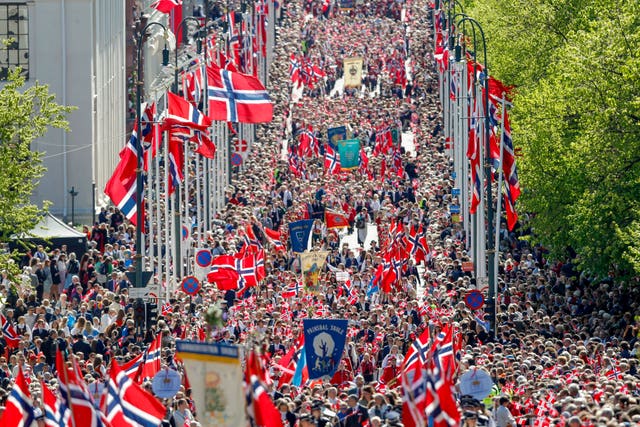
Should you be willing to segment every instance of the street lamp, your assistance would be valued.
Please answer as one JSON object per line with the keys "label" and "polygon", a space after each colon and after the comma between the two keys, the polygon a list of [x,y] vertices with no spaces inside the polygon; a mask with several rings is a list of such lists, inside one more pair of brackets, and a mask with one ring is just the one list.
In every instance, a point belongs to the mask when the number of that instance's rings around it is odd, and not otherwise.
{"label": "street lamp", "polygon": [[72,226],[76,225],[75,224],[75,198],[79,193],[76,191],[74,186],[72,186],[71,191],[70,189],[69,193],[71,197],[71,217],[72,215],[71,222]]}
{"label": "street lamp", "polygon": [[[143,261],[142,232],[144,219],[142,213],[144,200],[143,199],[143,153],[140,135],[136,143],[137,162],[136,177],[136,240],[135,269],[135,280],[134,287],[144,287],[146,283],[143,280]],[[141,132],[142,127],[141,118],[142,88],[142,43],[148,29],[154,25],[158,25],[163,29],[165,36],[165,45],[162,54],[162,66],[168,65],[169,53],[166,43],[167,28],[162,24],[158,22],[151,22],[146,25],[139,35],[137,41],[137,65],[136,98],[136,120],[138,132]]]}
{"label": "street lamp", "polygon": [[[491,154],[490,139],[491,125],[489,111],[489,81],[487,55],[486,41],[484,33],[482,28],[478,21],[468,16],[464,15],[464,17],[458,21],[458,26],[466,22],[471,23],[474,30],[474,55],[477,50],[475,47],[476,42],[475,29],[477,28],[480,34],[483,47],[483,77],[484,95],[483,99],[484,111],[485,135],[485,175],[487,180],[486,193],[487,219],[487,239],[486,239],[488,262],[488,298],[486,309],[488,311],[490,327],[493,332],[495,338],[496,330],[496,274],[494,262],[496,256],[493,237],[494,233],[493,228],[493,200],[491,179]],[[456,53],[459,54],[460,50],[456,47]]]}

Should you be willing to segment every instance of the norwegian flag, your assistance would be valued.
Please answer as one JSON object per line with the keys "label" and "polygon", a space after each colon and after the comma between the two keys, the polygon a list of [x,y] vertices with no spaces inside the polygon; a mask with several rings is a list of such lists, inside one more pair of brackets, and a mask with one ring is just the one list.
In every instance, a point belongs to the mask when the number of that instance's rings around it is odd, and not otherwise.
{"label": "norwegian flag", "polygon": [[325,144],[324,167],[325,173],[332,174],[340,174],[341,170],[340,156],[336,148],[332,144],[328,143]]}
{"label": "norwegian flag", "polygon": [[182,0],[158,0],[151,4],[151,7],[157,10],[162,13],[168,14],[172,12],[174,8],[182,5]]}
{"label": "norwegian flag", "polygon": [[107,414],[107,419],[113,426],[132,427],[156,427],[162,424],[166,409],[163,404],[148,392],[129,378],[120,368],[115,360],[112,360],[109,381],[107,385],[107,389],[106,405],[103,411]]}
{"label": "norwegian flag", "polygon": [[286,251],[285,247],[281,241],[281,236],[279,232],[266,227],[265,226],[264,231],[265,234],[276,251]]}
{"label": "norwegian flag", "polygon": [[[118,164],[111,177],[105,186],[104,192],[125,216],[130,221],[135,225],[137,224],[137,182],[138,156],[138,151],[142,150],[137,135],[137,131],[135,127],[124,149],[120,153],[120,159]],[[140,195],[143,199],[144,194]],[[141,207],[144,209],[144,203]],[[144,210],[142,215],[144,219]]]}
{"label": "norwegian flag", "polygon": [[42,396],[42,400],[45,416],[45,425],[49,427],[65,427],[70,426],[70,411],[67,410],[45,383],[41,382]]}
{"label": "norwegian flag", "polygon": [[289,298],[298,297],[300,293],[303,288],[300,282],[296,281],[294,281],[289,283],[282,293],[281,296],[285,298]]}
{"label": "norwegian flag", "polygon": [[174,309],[172,304],[168,301],[161,306],[161,315],[165,317],[166,317],[172,313],[173,313]]}
{"label": "norwegian flag", "polygon": [[426,378],[427,396],[427,403],[426,412],[427,416],[433,417],[433,425],[436,427],[451,427],[458,426],[460,422],[460,413],[455,401],[454,396],[453,386],[447,379],[443,378],[438,369],[433,367],[429,367],[424,372]]}
{"label": "norwegian flag", "polygon": [[262,83],[255,77],[219,68],[214,63],[207,67],[209,110],[210,117],[214,120],[220,120],[229,122],[252,123],[258,123],[271,122],[273,115],[273,104]]}
{"label": "norwegian flag", "polygon": [[256,270],[255,254],[251,254],[236,260],[236,270],[239,275],[238,286],[239,289],[243,289],[247,287],[254,287],[258,285],[258,280]]}
{"label": "norwegian flag", "polygon": [[171,125],[176,124],[186,125],[195,129],[204,130],[211,126],[212,122],[211,120],[185,99],[171,92],[167,92],[168,108],[168,114],[164,121],[165,128]]}
{"label": "norwegian flag", "polygon": [[480,180],[481,161],[480,156],[480,138],[481,132],[480,119],[481,115],[480,104],[476,99],[474,110],[471,115],[469,130],[469,139],[468,143],[467,156],[470,160],[472,189],[471,196],[470,213],[475,214],[480,203],[481,199],[482,184]]}
{"label": "norwegian flag", "polygon": [[211,270],[207,275],[207,280],[211,283],[215,283],[219,290],[230,290],[237,289],[239,277],[239,273],[236,269],[236,259],[229,255],[222,255],[214,258],[211,264]]}
{"label": "norwegian flag", "polygon": [[414,369],[417,367],[422,368],[431,357],[431,349],[429,328],[425,328],[425,329],[418,338],[414,340],[403,360],[402,371],[408,371]]}
{"label": "norwegian flag", "polygon": [[411,256],[415,259],[416,263],[419,263],[426,260],[426,258],[429,253],[429,248],[428,244],[426,240],[426,233],[421,224],[419,227],[411,226],[411,228],[408,239],[411,248],[410,252]]}
{"label": "norwegian flag", "polygon": [[327,306],[323,304],[321,304],[316,308],[315,315],[316,316],[320,318],[328,318],[331,314],[331,312]]}
{"label": "norwegian flag", "polygon": [[253,224],[249,223],[245,225],[243,240],[244,238],[244,245],[242,249],[244,253],[254,254],[258,252],[263,248],[261,243],[256,236],[253,230]]}
{"label": "norwegian flag", "polygon": [[235,64],[240,64],[240,35],[238,29],[236,25],[236,12],[233,10],[229,10],[226,15],[227,22],[228,26],[228,35],[229,39],[228,44],[228,50],[232,54]]}
{"label": "norwegian flag", "polygon": [[391,130],[388,126],[383,125],[377,128],[375,136],[375,144],[373,154],[375,155],[382,154],[386,154],[393,145],[393,140]]}
{"label": "norwegian flag", "polygon": [[103,415],[95,407],[91,394],[88,390],[82,378],[78,367],[74,360],[74,368],[68,368],[63,359],[62,352],[58,351],[56,355],[56,368],[61,386],[60,391],[62,406],[67,408],[71,412],[72,423],[77,426],[102,427],[106,425],[103,421]]}
{"label": "norwegian flag", "polygon": [[251,351],[247,359],[247,364],[245,374],[247,409],[250,418],[255,425],[265,427],[283,427],[282,418],[270,397],[265,385],[266,380],[264,375],[265,367],[261,365],[259,357],[254,351]]}
{"label": "norwegian flag", "polygon": [[427,422],[425,412],[427,405],[427,392],[426,383],[422,375],[423,370],[421,366],[419,367],[416,366],[410,369],[404,370],[401,373],[402,401],[402,419],[404,427],[425,427]]}
{"label": "norwegian flag", "polygon": [[202,67],[198,58],[197,58],[188,66],[198,66],[195,70],[183,73],[182,78],[182,83],[183,95],[187,101],[197,106],[202,98],[203,82],[203,78]]}
{"label": "norwegian flag", "polygon": [[[292,380],[302,353],[304,352],[304,335],[301,333],[286,354],[281,358],[279,363],[273,366],[278,369],[282,372],[279,384],[290,384]],[[306,369],[302,371],[303,377],[301,382],[305,382],[304,376],[306,370],[306,376],[308,379],[308,372]]]}
{"label": "norwegian flag", "polygon": [[296,57],[293,52],[290,57],[290,63],[289,74],[291,81],[294,85],[298,86],[302,83],[301,72],[301,66],[300,62]]}
{"label": "norwegian flag", "polygon": [[169,160],[168,175],[168,186],[169,194],[173,193],[175,188],[179,186],[184,179],[184,143],[178,138],[170,138],[168,145],[169,148],[168,153]]}
{"label": "norwegian flag", "polygon": [[122,367],[123,372],[130,378],[135,381],[138,381],[140,368],[143,362],[144,358],[144,353],[140,353],[140,354],[124,364]]}
{"label": "norwegian flag", "polygon": [[161,368],[162,335],[159,332],[144,354],[144,360],[140,369],[140,379],[143,380],[147,378],[153,378],[157,372],[159,372]]}
{"label": "norwegian flag", "polygon": [[6,318],[3,314],[0,314],[0,321],[2,324],[2,329],[4,337],[8,347],[12,349],[19,347],[20,338],[15,331],[13,326]]}
{"label": "norwegian flag", "polygon": [[[158,142],[156,139],[154,130],[156,114],[156,109],[155,102],[144,105],[143,112],[141,118],[141,126],[142,132],[141,132],[143,148],[144,162],[144,167],[145,171],[148,170],[148,150],[152,148],[152,158],[155,158],[157,151]],[[134,130],[138,127],[136,122],[135,126]]]}
{"label": "norwegian flag", "polygon": [[14,384],[5,404],[5,409],[0,420],[0,424],[4,426],[26,427],[30,427],[34,419],[34,405],[21,367],[20,367]]}
{"label": "norwegian flag", "polygon": [[611,380],[616,379],[621,380],[619,379],[623,379],[623,376],[617,366],[615,366],[605,373],[606,378]]}
{"label": "norwegian flag", "polygon": [[454,348],[454,338],[455,328],[448,324],[446,324],[435,339],[433,345],[434,363],[445,380],[451,381],[456,368],[456,362]]}
{"label": "norwegian flag", "polygon": [[520,197],[520,187],[515,159],[515,155],[513,143],[511,136],[511,129],[507,111],[503,111],[504,131],[502,134],[503,154],[503,171],[506,181],[510,187],[511,197],[514,202]]}
{"label": "norwegian flag", "polygon": [[358,300],[359,296],[359,292],[356,286],[352,284],[350,280],[347,280],[344,285],[346,292],[347,301],[352,305],[356,304]]}

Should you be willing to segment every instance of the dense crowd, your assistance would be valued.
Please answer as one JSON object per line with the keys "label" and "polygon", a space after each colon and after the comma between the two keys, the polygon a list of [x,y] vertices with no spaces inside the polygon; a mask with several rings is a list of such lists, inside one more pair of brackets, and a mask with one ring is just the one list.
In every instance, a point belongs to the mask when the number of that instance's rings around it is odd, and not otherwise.
{"label": "dense crowd", "polygon": [[[240,294],[207,284],[193,300],[178,291],[157,322],[143,334],[136,334],[126,271],[131,270],[134,230],[114,207],[102,211],[94,228],[86,229],[91,245],[81,257],[62,248],[37,248],[22,259],[23,274],[21,282],[2,277],[3,314],[21,337],[19,347],[11,350],[0,339],[0,403],[5,400],[19,365],[30,378],[39,378],[55,389],[55,357],[58,350],[75,355],[88,386],[105,380],[110,359],[125,363],[139,354],[161,333],[163,364],[183,369],[174,358],[174,339],[203,339],[206,309],[217,302],[224,308],[224,327],[211,331],[207,339],[238,345],[259,343],[268,358],[271,395],[286,427],[331,426],[402,426],[402,401],[397,373],[412,342],[427,327],[436,333],[447,323],[456,327],[458,351],[457,377],[476,367],[489,372],[495,389],[486,401],[457,396],[463,425],[636,425],[640,424],[639,319],[640,290],[637,281],[623,282],[614,276],[600,278],[576,269],[571,258],[550,261],[543,246],[528,244],[525,215],[513,233],[501,226],[499,281],[495,335],[488,330],[482,313],[470,310],[463,301],[465,293],[478,285],[470,272],[462,271],[463,262],[468,261],[461,224],[453,222],[449,210],[453,180],[443,138],[428,2],[379,1],[342,13],[335,5],[326,11],[320,1],[286,3],[286,13],[278,30],[275,62],[270,75],[270,92],[275,102],[274,122],[259,129],[257,142],[243,171],[235,177],[227,195],[227,207],[218,215],[207,235],[213,255],[233,254],[242,248],[244,229],[251,226],[266,249],[266,280]],[[280,363],[301,333],[302,318],[345,318],[350,321],[346,352],[333,379],[294,385]],[[326,137],[328,128],[345,125],[353,138],[359,138],[370,158],[367,167],[353,173],[326,174],[321,155],[304,158],[304,169],[292,167],[286,153],[296,148],[299,129],[311,127],[319,141]],[[286,223],[303,217],[315,219],[312,246],[330,252],[315,291],[283,296],[289,283],[299,280],[300,262],[290,250],[277,252],[262,232],[263,226],[286,233]],[[422,225],[427,231],[429,257],[419,265],[410,259],[393,292],[372,291],[370,284],[380,262],[391,222],[408,227]],[[291,54],[301,55],[325,69],[324,91],[306,88],[303,97],[292,103],[288,65]],[[342,75],[341,60],[352,55],[364,57],[365,89],[328,95]],[[375,154],[376,132],[382,126],[398,127],[414,139],[397,154]],[[167,400],[167,422],[180,427],[198,415],[186,386],[173,399]],[[351,223],[348,231],[328,230],[322,215],[328,209],[344,213]],[[335,271],[347,271],[358,298],[350,299]],[[347,234],[356,232],[358,244],[347,243]],[[37,399],[39,382],[30,382]]]}

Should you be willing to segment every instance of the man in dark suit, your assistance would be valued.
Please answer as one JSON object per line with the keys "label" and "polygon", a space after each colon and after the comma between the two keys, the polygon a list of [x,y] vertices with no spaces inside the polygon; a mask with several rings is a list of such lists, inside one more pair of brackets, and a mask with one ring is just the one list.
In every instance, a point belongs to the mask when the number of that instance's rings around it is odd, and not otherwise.
{"label": "man in dark suit", "polygon": [[349,407],[346,417],[340,422],[340,427],[361,427],[365,421],[367,421],[369,418],[367,409],[362,406],[358,404],[358,396],[354,394],[348,395],[347,403]]}

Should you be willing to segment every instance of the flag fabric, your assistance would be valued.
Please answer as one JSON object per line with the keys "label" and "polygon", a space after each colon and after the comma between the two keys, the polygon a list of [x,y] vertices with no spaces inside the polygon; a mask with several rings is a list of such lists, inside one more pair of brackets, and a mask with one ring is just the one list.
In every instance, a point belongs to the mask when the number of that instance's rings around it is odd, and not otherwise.
{"label": "flag fabric", "polygon": [[251,123],[258,123],[271,122],[273,115],[273,105],[270,98],[261,82],[255,77],[219,68],[214,63],[207,67],[207,77],[210,119],[230,122]]}
{"label": "flag fabric", "polygon": [[429,247],[426,238],[426,233],[422,225],[418,226],[420,227],[412,226],[411,227],[408,239],[410,247],[411,247],[410,252],[411,255],[417,263],[419,263],[426,260],[426,258],[429,253]]}
{"label": "flag fabric", "polygon": [[300,62],[296,57],[293,52],[290,57],[290,64],[289,73],[290,79],[294,86],[298,86],[302,82],[301,75],[301,66]]}
{"label": "flag fabric", "polygon": [[[282,357],[279,363],[275,367],[281,371],[280,384],[291,384],[303,353],[304,353],[304,334],[300,333],[298,337],[287,353]],[[300,378],[300,382],[304,382],[305,374],[308,378],[308,371],[301,366]]]}
{"label": "flag fabric", "polygon": [[4,315],[0,313],[0,320],[2,328],[3,335],[8,347],[11,349],[18,348],[19,346],[20,338],[15,331],[13,326]]}
{"label": "flag fabric", "polygon": [[351,139],[347,140],[338,141],[337,145],[340,162],[340,170],[345,171],[358,169],[360,166],[360,149],[361,145],[359,139]]}
{"label": "flag fabric", "polygon": [[129,378],[120,368],[115,360],[112,360],[109,381],[107,387],[106,407],[105,409],[106,417],[112,426],[135,427],[156,427],[161,425],[166,412],[164,405],[148,392]]}
{"label": "flag fabric", "polygon": [[143,363],[144,353],[140,353],[140,354],[129,361],[122,365],[122,371],[130,378],[135,381],[137,381],[139,376],[140,367]]}
{"label": "flag fabric", "polygon": [[425,412],[427,405],[427,390],[425,380],[422,375],[423,369],[415,367],[409,370],[401,372],[402,408],[402,422],[405,427],[425,427],[427,423]]}
{"label": "flag fabric", "polygon": [[307,362],[309,379],[313,379],[326,377],[331,378],[334,374],[338,367],[342,356],[346,340],[347,334],[348,321],[344,319],[303,319],[303,327],[306,353],[305,360]]}
{"label": "flag fabric", "polygon": [[313,220],[302,220],[290,223],[288,225],[290,239],[293,252],[304,252],[308,247],[309,239],[311,231],[313,224]]}
{"label": "flag fabric", "polygon": [[334,228],[340,228],[349,227],[349,221],[347,217],[343,214],[327,209],[326,209],[324,214],[326,227],[329,229]]}
{"label": "flag fabric", "polygon": [[455,401],[452,384],[441,376],[438,368],[431,368],[424,371],[426,378],[426,382],[427,394],[426,398],[427,402],[426,412],[427,416],[433,417],[433,423],[434,427],[451,427],[458,426],[460,422],[460,413]]}
{"label": "flag fabric", "polygon": [[283,427],[282,418],[278,410],[275,406],[264,384],[265,382],[264,372],[266,371],[265,367],[261,365],[259,357],[253,350],[248,355],[246,368],[245,372],[247,408],[249,414],[252,421],[252,425],[263,427]]}
{"label": "flag fabric", "polygon": [[45,425],[49,427],[65,427],[70,426],[70,419],[71,413],[60,401],[47,385],[41,382],[42,396],[42,400],[45,418]]}
{"label": "flag fabric", "polygon": [[173,124],[168,127],[170,138],[175,140],[177,142],[183,143],[188,141],[196,143],[197,147],[195,152],[207,158],[212,159],[215,157],[216,148],[209,136],[208,130],[195,129],[188,125],[180,124]]}
{"label": "flag fabric", "polygon": [[341,166],[340,155],[338,151],[334,145],[328,143],[325,145],[324,162],[324,167],[325,173],[332,174],[339,174],[341,171]]}
{"label": "flag fabric", "polygon": [[284,298],[291,298],[299,296],[299,294],[302,289],[302,285],[297,281],[291,281],[283,291],[280,295]]}
{"label": "flag fabric", "polygon": [[173,193],[176,187],[178,187],[184,179],[184,141],[179,138],[171,138],[170,136],[168,146],[168,156],[169,160],[168,177],[168,186],[169,194]]}
{"label": "flag fabric", "polygon": [[281,241],[281,236],[279,232],[268,228],[264,226],[264,232],[266,236],[276,251],[286,251],[286,249],[284,245]]}
{"label": "flag fabric", "polygon": [[161,315],[165,317],[173,313],[173,305],[168,301],[161,306]]}
{"label": "flag fabric", "polygon": [[239,276],[237,288],[243,290],[247,287],[254,287],[258,286],[259,281],[257,276],[255,254],[248,254],[240,259],[236,259],[236,270]]}
{"label": "flag fabric", "polygon": [[428,328],[425,328],[418,338],[414,340],[403,360],[402,370],[407,371],[416,367],[423,367],[431,357],[430,354],[431,345],[430,340],[430,333]]}
{"label": "flag fabric", "polygon": [[143,380],[147,378],[153,378],[159,370],[160,372],[161,366],[162,335],[159,332],[153,341],[145,352],[144,361],[141,366],[139,378]]}
{"label": "flag fabric", "polygon": [[[118,164],[111,177],[105,186],[104,192],[125,216],[130,221],[137,226],[137,182],[138,152],[141,148],[135,129],[124,149],[120,153],[120,159]],[[144,194],[140,194],[141,198],[144,199]],[[144,219],[144,210],[142,213]],[[144,204],[143,202],[142,207],[144,209]]]}
{"label": "flag fabric", "polygon": [[70,410],[72,421],[76,426],[101,427],[105,425],[102,419],[101,413],[96,409],[91,395],[79,372],[79,369],[75,363],[73,368],[68,368],[63,359],[62,352],[58,351],[56,354],[56,368],[60,384],[60,393],[62,405]]}
{"label": "flag fabric", "polygon": [[300,351],[294,373],[291,382],[292,385],[299,387],[304,384],[305,384],[308,379],[308,368],[306,358],[306,343]]}
{"label": "flag fabric", "polygon": [[182,0],[158,0],[151,4],[151,7],[163,13],[168,14],[173,11],[173,9],[177,7],[182,5]]}
{"label": "flag fabric", "polygon": [[18,375],[16,377],[15,382],[5,404],[5,409],[0,420],[0,425],[15,427],[30,427],[34,419],[34,408],[32,399],[21,367],[19,367]]}
{"label": "flag fabric", "polygon": [[164,121],[165,127],[175,124],[180,124],[189,126],[195,129],[206,130],[212,123],[211,119],[206,116],[185,99],[171,92],[167,92],[168,110],[168,114]]}
{"label": "flag fabric", "polygon": [[218,289],[223,290],[233,290],[237,289],[239,277],[239,273],[236,269],[236,260],[233,256],[227,255],[221,255],[213,258],[211,265],[211,270],[207,275],[207,280],[211,283],[215,283]]}

